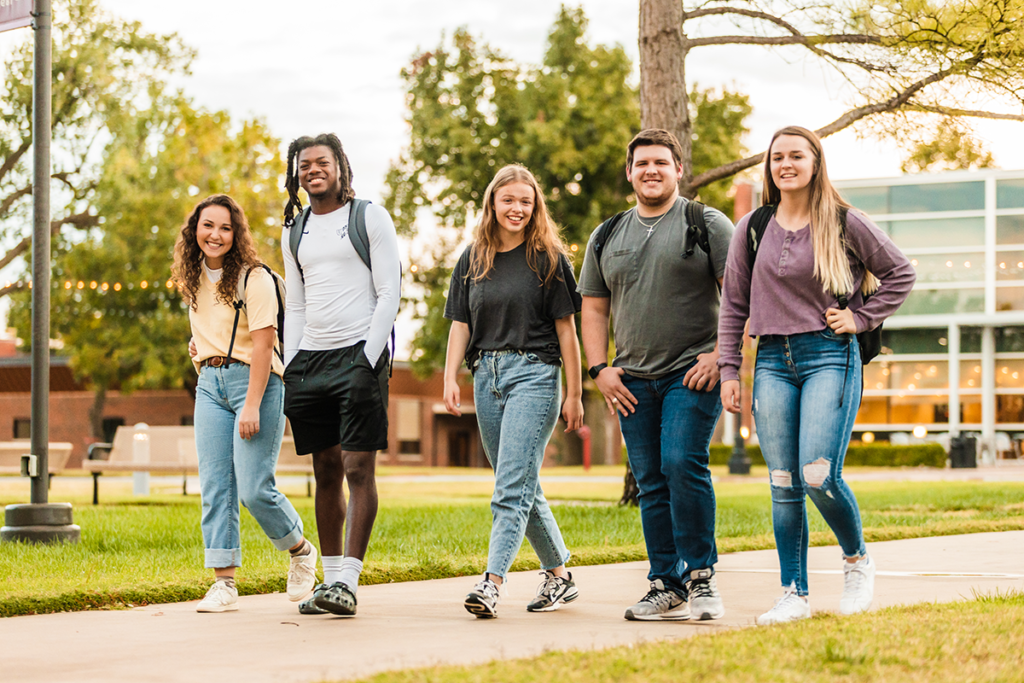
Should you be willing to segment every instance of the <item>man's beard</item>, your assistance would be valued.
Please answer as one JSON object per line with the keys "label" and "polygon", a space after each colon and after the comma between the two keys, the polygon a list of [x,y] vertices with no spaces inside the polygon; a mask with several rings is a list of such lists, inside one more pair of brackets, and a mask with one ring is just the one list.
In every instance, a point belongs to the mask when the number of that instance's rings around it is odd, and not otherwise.
{"label": "man's beard", "polygon": [[638,191],[635,193],[637,198],[638,203],[648,206],[657,207],[662,205],[669,201],[672,197],[678,186],[669,185],[664,193],[655,197],[646,196]]}

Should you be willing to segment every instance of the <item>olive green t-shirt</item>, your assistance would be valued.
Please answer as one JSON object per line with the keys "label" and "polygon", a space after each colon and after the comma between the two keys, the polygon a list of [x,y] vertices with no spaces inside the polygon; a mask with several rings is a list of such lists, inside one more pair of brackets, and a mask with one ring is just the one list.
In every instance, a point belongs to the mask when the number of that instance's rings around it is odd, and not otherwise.
{"label": "olive green t-shirt", "polygon": [[[685,212],[686,198],[679,198],[663,217],[643,218],[643,226],[633,209],[623,216],[604,246],[600,261],[595,258],[592,235],[587,247],[577,290],[583,296],[610,297],[612,324],[616,353],[613,365],[636,377],[651,379],[660,377],[685,367],[699,355],[715,348],[720,297],[717,284],[710,276],[706,253],[696,245],[691,255],[684,258],[686,229]],[[715,274],[720,278],[724,272],[730,242],[734,229],[730,220],[718,210],[708,207],[704,211]]]}

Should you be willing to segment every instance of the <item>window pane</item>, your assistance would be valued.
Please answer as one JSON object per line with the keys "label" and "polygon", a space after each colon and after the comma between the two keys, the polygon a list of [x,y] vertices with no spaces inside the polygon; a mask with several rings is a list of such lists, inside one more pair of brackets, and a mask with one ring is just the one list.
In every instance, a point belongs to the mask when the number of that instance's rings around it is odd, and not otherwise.
{"label": "window pane", "polygon": [[984,253],[968,253],[966,254],[945,254],[919,255],[911,257],[911,262],[917,272],[917,282],[923,283],[942,282],[975,282],[984,281],[985,276],[984,261]]}
{"label": "window pane", "polygon": [[1024,388],[1024,360],[1011,360],[997,359],[995,369],[995,381],[997,389],[1017,389]]}
{"label": "window pane", "polygon": [[996,311],[1017,311],[1024,310],[1024,287],[997,287],[996,292]]}
{"label": "window pane", "polygon": [[997,202],[997,208],[1001,209],[1006,208],[1024,208],[1024,179],[1013,179],[1011,180],[998,180],[996,188]]}
{"label": "window pane", "polygon": [[1016,215],[1012,216],[998,216],[996,220],[997,230],[996,240],[998,244],[1024,244],[1024,215]]}
{"label": "window pane", "polygon": [[880,187],[850,188],[840,190],[841,195],[854,207],[867,214],[889,214],[889,188],[885,186]]}
{"label": "window pane", "polygon": [[985,240],[984,217],[975,218],[915,220],[911,221],[894,221],[890,223],[889,233],[895,244],[904,250],[925,247],[951,247],[984,246]]}
{"label": "window pane", "polygon": [[996,255],[996,280],[1024,280],[1024,252],[1018,251],[999,251]]}
{"label": "window pane", "polygon": [[915,424],[932,424],[938,422],[943,414],[948,400],[945,396],[938,397],[932,396],[915,396],[897,397],[889,397],[890,423]]}
{"label": "window pane", "polygon": [[980,360],[973,360],[971,361],[961,361],[960,378],[960,389],[980,389],[982,385],[982,369]]}
{"label": "window pane", "polygon": [[1016,352],[1024,352],[1024,328],[1020,327],[994,327],[995,344],[997,353]]}
{"label": "window pane", "polygon": [[[882,329],[882,345],[897,354],[948,353],[947,338],[948,328],[926,328],[890,330]],[[865,380],[866,382],[868,368],[872,367],[874,363],[865,366]]]}
{"label": "window pane", "polygon": [[888,397],[864,397],[857,415],[856,422],[862,424],[885,424],[889,422],[888,415]]}
{"label": "window pane", "polygon": [[969,328],[965,327],[960,330],[961,338],[961,353],[981,353],[981,348],[982,328],[972,327]]}
{"label": "window pane", "polygon": [[1024,422],[1024,396],[1018,395],[1011,396],[996,396],[996,423],[1014,423]]}
{"label": "window pane", "polygon": [[978,312],[984,312],[984,288],[967,288],[956,290],[916,290],[912,292],[895,315],[915,315]]}
{"label": "window pane", "polygon": [[903,390],[938,389],[944,390],[948,388],[948,362],[894,362],[888,363],[888,368],[882,370],[877,377],[873,377],[874,383],[868,384],[868,378],[865,374],[865,388],[876,389],[898,389]]}
{"label": "window pane", "polygon": [[979,181],[974,182],[946,183],[915,185],[898,185],[890,187],[890,213],[984,210],[984,183]]}

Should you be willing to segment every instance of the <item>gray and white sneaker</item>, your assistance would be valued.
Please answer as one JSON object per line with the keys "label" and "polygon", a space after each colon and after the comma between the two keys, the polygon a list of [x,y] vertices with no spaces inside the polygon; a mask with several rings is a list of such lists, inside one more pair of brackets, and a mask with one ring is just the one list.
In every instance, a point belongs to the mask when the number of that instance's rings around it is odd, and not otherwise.
{"label": "gray and white sneaker", "polygon": [[467,611],[482,619],[497,618],[497,606],[499,599],[499,587],[488,578],[484,578],[474,586],[473,590],[467,595],[464,604]]}
{"label": "gray and white sneaker", "polygon": [[690,607],[686,600],[681,594],[674,590],[666,588],[662,580],[658,579],[650,583],[650,591],[637,603],[626,609],[624,617],[628,620],[685,620],[690,618]]}
{"label": "gray and white sneaker", "polygon": [[844,615],[849,615],[869,610],[873,600],[873,592],[876,567],[869,555],[865,554],[858,561],[851,563],[844,560],[844,588],[840,603],[840,612]]}
{"label": "gray and white sneaker", "polygon": [[558,610],[563,603],[569,603],[578,598],[578,591],[570,573],[568,573],[568,578],[557,577],[553,572],[545,570],[540,573],[544,578],[537,590],[536,597],[527,605],[527,612],[544,612]]}
{"label": "gray and white sneaker", "polygon": [[811,614],[808,598],[799,596],[793,586],[785,589],[783,596],[777,600],[773,608],[755,619],[756,625],[770,625],[810,618]]}
{"label": "gray and white sneaker", "polygon": [[222,581],[215,581],[210,587],[204,597],[197,605],[196,611],[202,613],[220,613],[230,611],[236,611],[238,608],[238,593],[236,588],[228,586],[226,582]]}
{"label": "gray and white sneaker", "polygon": [[286,588],[288,597],[293,602],[297,602],[311,592],[316,584],[317,549],[310,543],[308,554],[291,556]]}
{"label": "gray and white sneaker", "polygon": [[725,613],[723,601],[718,591],[715,577],[712,569],[701,569],[690,572],[690,580],[687,585],[691,618],[698,620],[709,620],[722,618]]}

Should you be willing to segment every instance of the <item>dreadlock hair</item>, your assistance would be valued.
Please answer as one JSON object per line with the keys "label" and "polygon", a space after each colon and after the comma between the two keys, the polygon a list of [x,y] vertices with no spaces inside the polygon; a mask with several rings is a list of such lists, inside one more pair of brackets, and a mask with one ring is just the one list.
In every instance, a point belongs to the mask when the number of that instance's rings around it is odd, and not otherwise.
{"label": "dreadlock hair", "polygon": [[284,212],[284,226],[290,228],[294,221],[296,208],[301,215],[303,207],[298,195],[300,187],[298,171],[298,156],[302,150],[316,146],[326,146],[332,150],[337,165],[341,187],[337,200],[343,205],[355,197],[355,192],[352,186],[353,175],[349,161],[337,136],[332,133],[323,133],[314,137],[302,136],[292,141],[289,145],[287,153],[287,166],[285,188],[288,194],[288,200]]}
{"label": "dreadlock hair", "polygon": [[[763,195],[765,204],[778,204],[781,199],[781,191],[775,183],[771,173],[771,150],[776,140],[782,136],[797,136],[807,140],[815,161],[815,170],[810,183],[809,204],[810,202],[812,248],[814,259],[814,275],[819,279],[825,292],[837,295],[851,293],[853,286],[853,278],[849,261],[849,252],[843,232],[839,214],[840,208],[852,208],[834,187],[829,179],[821,140],[813,131],[799,126],[788,126],[777,131],[773,136],[765,157],[764,166]],[[864,294],[872,294],[881,284],[876,276],[866,270],[859,290]]]}
{"label": "dreadlock hair", "polygon": [[[494,257],[500,245],[499,226],[496,218],[494,203],[497,190],[507,185],[519,182],[527,184],[533,189],[535,205],[529,222],[524,228],[524,240],[526,244],[526,256],[529,267],[541,277],[543,286],[548,286],[552,280],[558,276],[560,265],[558,255],[568,255],[567,250],[559,235],[559,229],[548,213],[543,194],[533,174],[521,164],[511,164],[500,169],[485,190],[482,216],[474,232],[474,243],[469,275],[475,282],[484,279],[493,267]],[[540,273],[538,259],[541,252],[547,256],[546,273]]]}
{"label": "dreadlock hair", "polygon": [[233,240],[232,246],[224,258],[222,275],[217,284],[217,299],[227,305],[232,305],[236,297],[240,277],[243,271],[257,266],[261,263],[243,209],[229,196],[221,194],[208,197],[197,204],[182,227],[174,248],[174,262],[172,270],[172,278],[186,303],[193,311],[197,310],[197,298],[205,255],[198,245],[197,230],[202,211],[211,206],[221,206],[230,212]]}

